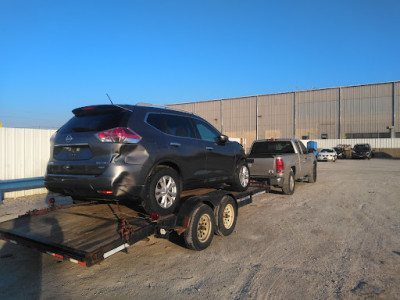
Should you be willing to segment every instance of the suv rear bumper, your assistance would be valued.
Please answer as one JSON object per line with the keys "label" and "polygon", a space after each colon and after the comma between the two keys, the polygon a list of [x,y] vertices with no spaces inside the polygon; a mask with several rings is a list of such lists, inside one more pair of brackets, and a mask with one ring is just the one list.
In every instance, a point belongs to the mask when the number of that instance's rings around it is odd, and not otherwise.
{"label": "suv rear bumper", "polygon": [[361,153],[352,153],[352,158],[368,158],[372,155],[371,154]]}
{"label": "suv rear bumper", "polygon": [[46,174],[44,183],[46,188],[50,191],[70,196],[79,199],[128,199],[141,198],[144,191],[144,185],[146,178],[142,178],[142,174],[146,174],[143,170],[143,165],[127,165],[123,166],[119,165],[110,165],[104,173],[100,175],[87,175],[65,174]]}

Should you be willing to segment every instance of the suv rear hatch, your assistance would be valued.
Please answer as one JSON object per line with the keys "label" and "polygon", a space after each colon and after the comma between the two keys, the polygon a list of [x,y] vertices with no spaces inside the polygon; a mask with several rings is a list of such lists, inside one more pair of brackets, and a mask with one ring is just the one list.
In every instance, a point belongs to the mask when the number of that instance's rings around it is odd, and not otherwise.
{"label": "suv rear hatch", "polygon": [[107,167],[114,157],[118,155],[121,143],[108,140],[114,138],[118,139],[129,134],[128,138],[135,138],[134,133],[127,128],[127,123],[132,112],[122,107],[107,105],[94,106],[84,107],[73,110],[75,116],[59,129],[52,142],[51,155],[47,171],[48,175],[100,175]]}

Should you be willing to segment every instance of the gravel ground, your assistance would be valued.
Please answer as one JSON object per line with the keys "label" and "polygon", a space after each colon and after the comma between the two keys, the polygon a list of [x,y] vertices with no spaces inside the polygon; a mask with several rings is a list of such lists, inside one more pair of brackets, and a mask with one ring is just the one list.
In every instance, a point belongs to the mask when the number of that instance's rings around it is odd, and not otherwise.
{"label": "gravel ground", "polygon": [[[98,265],[86,268],[67,261],[59,262],[56,258],[0,240],[0,294],[2,299],[96,299],[144,298],[151,299],[197,299],[201,298],[222,299],[400,299],[400,160],[374,159],[369,160],[340,160],[334,163],[319,163],[317,183],[297,183],[294,196],[285,196],[276,191],[256,197],[253,203],[240,209],[236,228],[232,235],[225,237],[216,236],[208,249],[198,252],[186,249],[180,244],[152,237],[131,247],[127,253],[117,253]],[[0,222],[10,219],[29,210],[45,207],[47,194],[14,199],[7,199],[0,206]],[[58,197],[57,203],[69,204],[71,199]]]}

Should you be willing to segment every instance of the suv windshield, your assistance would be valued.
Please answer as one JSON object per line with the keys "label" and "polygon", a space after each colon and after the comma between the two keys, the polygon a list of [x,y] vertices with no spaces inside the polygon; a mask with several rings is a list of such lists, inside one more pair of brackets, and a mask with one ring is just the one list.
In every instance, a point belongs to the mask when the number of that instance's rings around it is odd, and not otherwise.
{"label": "suv windshield", "polygon": [[60,128],[59,133],[84,132],[101,131],[118,127],[126,127],[127,121],[129,117],[130,112],[126,111],[117,112],[102,114],[98,114],[79,116],[75,116],[68,121],[65,125]]}

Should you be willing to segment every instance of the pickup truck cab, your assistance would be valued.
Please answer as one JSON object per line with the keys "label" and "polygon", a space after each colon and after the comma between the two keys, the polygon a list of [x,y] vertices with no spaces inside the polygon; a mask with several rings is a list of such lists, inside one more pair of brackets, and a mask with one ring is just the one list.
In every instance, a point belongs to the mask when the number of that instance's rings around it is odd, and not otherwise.
{"label": "pickup truck cab", "polygon": [[267,181],[268,185],[281,188],[284,194],[293,194],[295,189],[295,182],[298,180],[306,180],[312,183],[316,181],[317,177],[317,163],[315,155],[313,153],[314,149],[307,150],[303,143],[296,139],[266,139],[253,141],[247,160],[249,164],[250,172],[250,178],[254,180]]}

